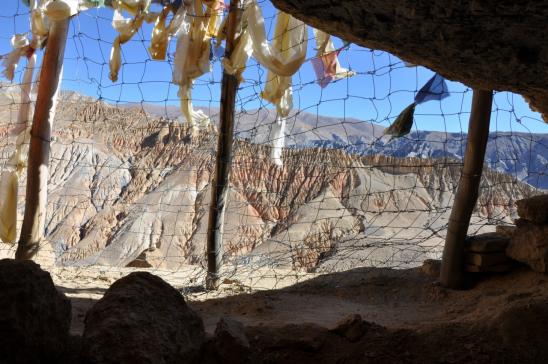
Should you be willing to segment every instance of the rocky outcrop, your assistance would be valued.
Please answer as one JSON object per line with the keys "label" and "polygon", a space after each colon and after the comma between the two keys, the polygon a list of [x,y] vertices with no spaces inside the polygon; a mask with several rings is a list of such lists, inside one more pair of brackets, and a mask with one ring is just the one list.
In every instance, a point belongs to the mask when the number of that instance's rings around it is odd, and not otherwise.
{"label": "rocky outcrop", "polygon": [[506,249],[506,254],[513,259],[528,265],[534,270],[538,272],[548,272],[548,224],[536,224],[520,218],[516,223],[517,228],[510,241],[510,243]]}
{"label": "rocky outcrop", "polygon": [[548,194],[535,196],[530,198],[517,201],[516,203],[518,215],[522,218],[533,223],[538,224],[548,224]]}
{"label": "rocky outcrop", "polygon": [[512,232],[510,242],[506,250],[506,254],[513,259],[529,265],[534,270],[540,272],[548,272],[548,216],[547,209],[548,195],[540,195],[517,201],[518,212],[520,219],[516,220],[516,228]]}
{"label": "rocky outcrop", "polygon": [[[362,265],[414,266],[425,259],[438,257],[453,197],[459,180],[462,163],[456,151],[463,148],[462,134],[432,133],[406,139],[411,144],[423,139],[432,142],[427,149],[396,146],[402,139],[381,145],[374,142],[382,133],[382,127],[370,123],[330,118],[303,112],[290,121],[292,134],[284,153],[284,167],[275,166],[269,159],[268,132],[275,113],[264,107],[255,114],[242,113],[239,117],[223,239],[223,259],[310,271],[350,269]],[[195,133],[187,125],[163,117],[164,108],[155,116],[142,111],[149,106],[112,105],[73,93],[66,93],[62,98],[55,122],[55,142],[52,146],[52,164],[48,202],[46,239],[52,257],[58,265],[79,265],[132,266],[177,269],[183,264],[204,264],[211,176],[216,136],[214,128]],[[481,227],[487,218],[510,223],[515,216],[514,201],[530,195],[533,189],[509,176],[485,169],[475,217]],[[520,165],[532,162],[516,157],[536,152],[530,145],[543,145],[543,139],[523,135],[517,145],[508,138],[509,153],[502,153],[498,136],[495,161],[513,161]],[[512,164],[508,169],[523,181],[528,181],[523,175],[539,175],[516,169]],[[404,154],[381,155],[393,147]],[[0,152],[8,159],[10,150],[6,146]],[[335,143],[315,146],[314,140]],[[440,148],[446,150],[450,154],[439,154]],[[0,86],[0,99],[6,90]],[[19,211],[24,210],[21,197]],[[373,144],[380,149],[368,149]]]}
{"label": "rocky outcrop", "polygon": [[202,320],[187,305],[179,292],[159,277],[143,272],[135,272],[117,281],[106,291],[103,297],[86,314],[82,353],[84,362],[98,364],[115,363],[120,364],[140,363],[161,364],[194,362],[204,340],[204,329]]}
{"label": "rocky outcrop", "polygon": [[368,48],[385,50],[411,63],[423,65],[436,71],[449,79],[460,81],[474,88],[512,91],[524,95],[534,110],[540,111],[548,123],[548,52],[546,20],[548,16],[548,2],[531,0],[523,1],[479,1],[475,0],[453,1],[449,0],[432,2],[428,1],[395,0],[391,1],[377,0],[342,1],[336,2],[329,0],[272,0],[276,7],[322,30]]}
{"label": "rocky outcrop", "polygon": [[[416,224],[416,231],[409,230],[409,238],[416,238],[419,230],[425,230],[430,212],[448,214],[459,176],[459,164],[413,158],[401,158],[381,156],[367,157],[354,156],[341,151],[309,148],[285,151],[286,166],[279,168],[269,161],[267,147],[237,142],[228,203],[225,216],[224,251],[226,259],[251,259],[263,263],[270,259],[275,265],[301,270],[314,271],[323,260],[336,253],[335,247],[341,239],[359,241],[389,239],[397,232],[387,228],[396,221]],[[143,148],[133,159],[131,178],[116,199],[109,199],[104,208],[77,230],[73,228],[66,231],[80,239],[57,259],[64,264],[95,263],[105,265],[175,268],[183,264],[201,263],[204,258],[210,190],[209,183],[212,162],[210,154],[205,153],[210,139],[193,139],[189,143],[181,139],[181,130],[172,127],[163,140],[175,140],[167,144],[159,143]],[[512,178],[487,170],[484,175],[483,186],[498,185],[497,189],[482,188],[477,214],[487,217],[514,216],[513,201],[529,194],[531,190],[527,185],[515,182]],[[387,251],[375,260],[389,262],[386,257],[394,256],[393,252]],[[55,230],[51,236],[59,242],[61,230]],[[442,219],[432,218],[442,229]],[[375,236],[369,234],[358,235],[369,229]],[[77,225],[79,220],[71,220],[71,226]],[[419,257],[413,261],[422,261],[427,257]]]}
{"label": "rocky outcrop", "polygon": [[63,294],[57,291],[49,274],[41,269],[39,265],[31,261],[16,261],[8,259],[2,259],[0,265],[0,363],[53,363],[58,362],[65,352],[69,339],[69,331],[71,319],[71,303]]}

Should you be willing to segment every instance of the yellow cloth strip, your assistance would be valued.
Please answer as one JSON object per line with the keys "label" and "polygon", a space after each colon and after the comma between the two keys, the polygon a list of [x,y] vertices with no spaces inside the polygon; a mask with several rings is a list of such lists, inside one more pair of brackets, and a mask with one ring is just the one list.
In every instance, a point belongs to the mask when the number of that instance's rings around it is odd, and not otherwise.
{"label": "yellow cloth strip", "polygon": [[17,200],[19,179],[26,167],[30,137],[30,122],[32,113],[31,106],[31,96],[32,82],[36,61],[36,55],[32,54],[28,59],[20,89],[21,94],[20,96],[21,102],[18,114],[18,124],[11,132],[17,134],[16,149],[8,161],[6,167],[2,172],[0,179],[0,239],[6,243],[15,243],[17,236]]}
{"label": "yellow cloth strip", "polygon": [[[115,83],[118,79],[118,73],[121,66],[121,44],[125,43],[130,40],[141,26],[147,14],[147,9],[150,4],[150,0],[144,0],[135,3],[133,7],[129,7],[127,3],[117,0],[119,1],[113,1],[114,12],[112,24],[113,27],[119,34],[114,41],[112,46],[109,65],[110,71],[109,78]],[[122,14],[122,9],[129,10],[127,9],[135,10],[134,18],[124,18]]]}
{"label": "yellow cloth strip", "polygon": [[191,94],[194,80],[211,70],[210,60],[211,34],[218,32],[218,27],[219,21],[217,17],[222,13],[220,9],[220,1],[211,1],[195,0],[184,4],[186,8],[186,14],[178,32],[177,44],[174,59],[173,82],[179,85],[179,90],[178,94],[181,101],[181,111],[186,120],[195,128],[203,128],[210,124],[210,120],[202,111],[193,109],[191,98]]}

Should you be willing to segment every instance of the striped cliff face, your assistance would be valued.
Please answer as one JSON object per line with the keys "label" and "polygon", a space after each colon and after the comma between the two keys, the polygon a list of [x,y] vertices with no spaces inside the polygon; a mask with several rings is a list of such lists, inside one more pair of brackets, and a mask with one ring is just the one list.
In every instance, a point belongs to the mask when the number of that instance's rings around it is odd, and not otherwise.
{"label": "striped cliff face", "polygon": [[[236,141],[230,179],[229,202],[225,216],[224,253],[227,261],[312,271],[348,269],[360,265],[408,266],[418,264],[425,258],[439,255],[460,173],[461,162],[457,159],[384,156],[380,154],[367,156],[352,154],[337,148],[297,146],[284,150],[284,167],[276,166],[269,158],[269,147],[249,139]],[[95,264],[122,266],[151,266],[174,269],[184,264],[200,264],[204,262],[211,175],[216,137],[214,128],[194,133],[185,124],[156,116],[138,107],[116,107],[72,93],[65,93],[59,105],[52,147],[46,235],[57,264],[68,265]],[[486,169],[483,178],[479,201],[471,229],[494,229],[493,222],[510,222],[515,215],[514,201],[534,193],[534,189],[505,175]],[[306,136],[308,123],[304,114],[302,121],[295,121]],[[6,156],[13,143],[9,138],[0,152]],[[252,122],[243,120],[240,124],[240,132]],[[23,205],[20,201],[19,214],[21,220]]]}

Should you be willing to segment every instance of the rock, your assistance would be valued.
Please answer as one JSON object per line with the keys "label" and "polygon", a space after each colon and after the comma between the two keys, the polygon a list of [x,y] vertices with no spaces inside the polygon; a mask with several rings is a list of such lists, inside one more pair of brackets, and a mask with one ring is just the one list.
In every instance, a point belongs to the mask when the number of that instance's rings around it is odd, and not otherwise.
{"label": "rock", "polygon": [[34,261],[17,261],[9,259],[2,259],[0,265],[0,363],[52,363],[59,362],[65,351],[69,336],[71,317],[71,303],[63,294],[57,291],[49,273],[44,271]]}
{"label": "rock", "polygon": [[465,244],[466,251],[477,253],[487,253],[504,252],[504,251],[509,243],[509,239],[507,237],[500,235],[496,233],[485,233],[467,237]]}
{"label": "rock", "polygon": [[539,224],[548,224],[548,195],[540,195],[529,198],[520,200],[516,202],[518,215],[523,219]]}
{"label": "rock", "polygon": [[146,249],[133,261],[128,264],[127,267],[142,268],[165,268],[165,260],[166,262],[165,256],[161,250],[157,249],[152,250],[150,249]]}
{"label": "rock", "polygon": [[372,327],[376,325],[374,324],[363,320],[359,314],[355,314],[346,318],[337,324],[336,328],[331,331],[342,336],[343,336],[351,342],[355,342],[362,338],[369,330]]}
{"label": "rock", "polygon": [[420,272],[424,274],[433,278],[438,278],[440,275],[441,265],[441,261],[439,260],[432,259],[429,259],[425,260],[420,268]]}
{"label": "rock", "polygon": [[217,324],[215,332],[215,344],[214,344],[216,351],[223,363],[242,363],[246,357],[247,358],[250,352],[250,344],[245,334],[243,324],[230,318],[223,317]]}
{"label": "rock", "polygon": [[86,363],[147,363],[154,364],[185,363],[194,362],[205,337],[203,323],[200,317],[188,307],[180,293],[160,278],[145,272],[135,272],[115,282],[106,292],[104,296],[86,314],[83,340],[83,357]]}
{"label": "rock", "polygon": [[528,265],[534,270],[538,272],[548,272],[548,224],[544,225],[535,224],[522,219],[516,221],[517,229],[506,249],[506,254],[513,259]]}
{"label": "rock", "polygon": [[500,225],[496,226],[496,234],[509,239],[513,236],[516,230],[516,226],[508,225]]}

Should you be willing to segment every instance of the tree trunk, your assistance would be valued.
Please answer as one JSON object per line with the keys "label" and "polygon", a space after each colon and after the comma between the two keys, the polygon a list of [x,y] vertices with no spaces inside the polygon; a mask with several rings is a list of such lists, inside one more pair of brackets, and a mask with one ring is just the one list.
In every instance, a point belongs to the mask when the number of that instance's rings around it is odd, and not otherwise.
{"label": "tree trunk", "polygon": [[51,132],[61,80],[63,59],[69,23],[69,19],[57,21],[52,21],[49,32],[46,49],[42,63],[36,103],[32,126],[29,150],[26,193],[25,210],[21,233],[16,254],[16,259],[31,259],[37,252],[39,244],[44,236],[45,221],[47,206],[47,189],[49,173],[49,167]]}
{"label": "tree trunk", "polygon": [[492,91],[474,90],[469,124],[468,139],[464,159],[464,164],[454,204],[451,212],[443,254],[440,279],[441,283],[445,286],[454,289],[459,289],[463,287],[464,279],[464,254],[465,242],[472,213],[477,201],[484,160],[485,152],[488,139],[493,93]]}
{"label": "tree trunk", "polygon": [[[238,83],[237,77],[224,72],[222,82],[220,113],[220,123],[214,177],[211,183],[211,201],[209,215],[207,237],[207,250],[208,270],[206,280],[206,288],[211,290],[219,288],[219,273],[222,261],[222,241],[224,214],[228,198],[229,171],[232,159],[232,151],[235,105]],[[234,47],[234,40],[237,27],[241,20],[242,11],[240,1],[233,0],[230,4],[227,32],[225,57],[229,57]]]}

